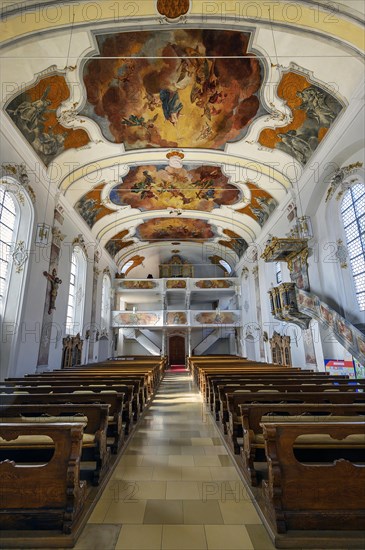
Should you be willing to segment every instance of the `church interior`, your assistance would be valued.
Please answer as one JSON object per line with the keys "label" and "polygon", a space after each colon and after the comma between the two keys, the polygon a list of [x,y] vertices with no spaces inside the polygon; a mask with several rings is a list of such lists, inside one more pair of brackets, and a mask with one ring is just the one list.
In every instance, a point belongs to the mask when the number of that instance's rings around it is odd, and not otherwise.
{"label": "church interior", "polygon": [[363,549],[365,545],[365,335],[364,5],[361,0],[326,1],[172,0],[3,0],[0,7],[0,76],[1,80],[0,141],[0,480],[0,548],[74,548],[78,550],[184,550]]}

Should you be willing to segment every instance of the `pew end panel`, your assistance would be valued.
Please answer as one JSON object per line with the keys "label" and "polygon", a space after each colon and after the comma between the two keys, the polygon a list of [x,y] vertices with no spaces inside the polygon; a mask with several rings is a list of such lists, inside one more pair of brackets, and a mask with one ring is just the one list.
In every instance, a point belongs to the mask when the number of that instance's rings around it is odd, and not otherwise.
{"label": "pew end panel", "polygon": [[11,441],[23,435],[47,436],[54,441],[54,454],[48,463],[38,467],[24,465],[18,466],[12,459],[0,462],[1,494],[0,522],[2,530],[25,529],[60,530],[69,535],[81,512],[86,498],[86,481],[80,481],[80,467],[82,447],[83,424],[75,423],[38,424],[34,423],[1,423],[0,428],[0,437],[6,441]]}
{"label": "pew end panel", "polygon": [[[272,527],[279,533],[295,530],[342,530],[363,531],[365,523],[365,422],[349,422],[327,423],[320,422],[296,423],[281,423],[262,423],[265,445],[265,451],[268,464],[268,478],[262,485],[265,514]],[[294,455],[294,443],[317,435],[329,439],[338,440],[342,446],[355,446],[361,450],[362,461],[352,461],[341,458],[329,463],[309,463],[299,462]]]}

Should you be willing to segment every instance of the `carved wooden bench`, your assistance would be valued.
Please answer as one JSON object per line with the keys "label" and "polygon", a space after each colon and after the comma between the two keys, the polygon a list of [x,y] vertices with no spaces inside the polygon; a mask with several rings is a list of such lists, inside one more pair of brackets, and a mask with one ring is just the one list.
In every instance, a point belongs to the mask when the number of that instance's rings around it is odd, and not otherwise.
{"label": "carved wooden bench", "polygon": [[80,463],[82,448],[83,424],[77,423],[20,423],[1,423],[0,428],[0,436],[3,441],[9,442],[21,436],[50,437],[54,444],[54,454],[48,463],[39,467],[32,465],[21,464],[19,467],[13,460],[7,460],[0,462],[1,496],[0,519],[1,529],[5,530],[24,529],[62,530],[65,534],[69,534],[79,516],[86,498],[86,481],[80,481]]}
{"label": "carved wooden bench", "polygon": [[239,405],[241,416],[243,435],[243,443],[241,453],[243,461],[243,473],[247,481],[255,487],[259,481],[259,474],[254,463],[266,463],[266,457],[264,451],[264,440],[261,422],[293,421],[299,418],[301,422],[318,421],[322,422],[328,421],[330,417],[332,422],[339,417],[351,417],[357,421],[365,421],[365,403],[353,404],[305,403],[297,404],[279,403],[267,403],[263,404],[251,404]]}
{"label": "carved wooden bench", "polygon": [[229,419],[227,425],[224,419],[222,419],[227,433],[227,441],[236,454],[240,454],[240,445],[237,438],[242,438],[243,433],[239,405],[250,403],[317,403],[352,404],[365,403],[365,393],[358,393],[355,391],[325,391],[327,390],[312,392],[296,392],[292,391],[286,392],[282,392],[272,389],[267,391],[257,392],[246,392],[238,391],[226,394],[227,404],[227,408]]}
{"label": "carved wooden bench", "polygon": [[[124,399],[123,394],[114,393],[87,393],[49,394],[51,393],[27,394],[18,393],[10,394],[3,394],[0,396],[1,404],[5,406],[26,404],[30,405],[41,404],[47,404],[51,405],[60,404],[104,404],[109,405],[108,428],[111,424],[111,429],[110,434],[113,439],[112,450],[115,454],[121,447],[124,440],[123,422],[122,418],[124,407]],[[124,430],[127,430],[127,425],[125,425]]]}
{"label": "carved wooden bench", "polygon": [[[100,403],[86,404],[40,404],[0,405],[0,418],[2,422],[27,423],[31,422],[40,424],[45,423],[83,422],[84,426],[82,444],[82,461],[92,461],[96,463],[92,480],[94,485],[98,485],[108,469],[110,457],[110,450],[107,446],[107,434],[109,405]],[[10,451],[28,449],[29,454],[37,455],[37,451],[46,451],[50,444],[41,438],[37,441],[29,441],[27,436],[23,436],[16,441],[7,443],[2,442],[0,456]]]}
{"label": "carved wooden bench", "polygon": [[[262,423],[268,467],[268,480],[263,482],[264,509],[270,523],[278,533],[284,533],[288,530],[364,530],[365,520],[365,469],[364,464],[365,432],[365,422],[354,423],[350,422],[333,423],[309,422],[307,423]],[[361,462],[341,459],[326,464],[307,463],[299,462],[294,455],[293,448],[299,441],[330,441],[336,440],[343,445],[356,446],[361,450]]]}

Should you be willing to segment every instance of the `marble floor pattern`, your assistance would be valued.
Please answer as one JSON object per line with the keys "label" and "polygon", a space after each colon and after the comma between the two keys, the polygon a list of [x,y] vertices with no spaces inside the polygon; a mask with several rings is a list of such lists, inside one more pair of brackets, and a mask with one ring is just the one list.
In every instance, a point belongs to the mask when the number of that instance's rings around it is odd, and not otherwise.
{"label": "marble floor pattern", "polygon": [[273,546],[228,454],[210,415],[206,413],[200,396],[187,371],[167,371],[152,404],[145,414],[118,463],[75,548],[79,550],[274,550]]}

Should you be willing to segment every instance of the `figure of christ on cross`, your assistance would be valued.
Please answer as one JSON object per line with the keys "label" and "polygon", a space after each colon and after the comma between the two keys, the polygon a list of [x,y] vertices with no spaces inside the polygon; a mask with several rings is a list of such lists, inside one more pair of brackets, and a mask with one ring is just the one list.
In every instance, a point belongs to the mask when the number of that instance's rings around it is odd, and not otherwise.
{"label": "figure of christ on cross", "polygon": [[52,311],[56,309],[55,304],[56,299],[57,297],[59,285],[62,284],[62,280],[57,277],[57,272],[56,268],[54,268],[51,274],[46,271],[43,272],[43,275],[47,278],[50,283],[51,287],[50,294],[50,299],[48,313],[50,315]]}

